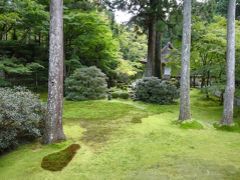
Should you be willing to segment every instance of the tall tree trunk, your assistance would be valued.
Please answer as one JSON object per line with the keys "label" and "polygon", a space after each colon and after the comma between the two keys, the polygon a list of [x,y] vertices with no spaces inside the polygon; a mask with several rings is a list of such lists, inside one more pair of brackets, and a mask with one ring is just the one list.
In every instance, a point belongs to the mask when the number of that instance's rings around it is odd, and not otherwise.
{"label": "tall tree trunk", "polygon": [[14,40],[18,40],[16,30],[16,28],[14,28],[13,31],[12,39]]}
{"label": "tall tree trunk", "polygon": [[145,74],[146,77],[150,77],[154,75],[154,69],[155,65],[154,60],[155,62],[155,57],[156,35],[156,19],[155,15],[152,15],[152,17],[150,17],[150,20],[148,30],[148,53],[146,69]]}
{"label": "tall tree trunk", "polygon": [[155,57],[155,76],[161,79],[162,77],[162,68],[161,55],[162,57],[161,48],[161,43],[162,39],[161,36],[162,36],[161,32],[157,31],[156,34],[156,45],[155,54],[156,52]]}
{"label": "tall tree trunk", "polygon": [[53,143],[66,139],[63,131],[62,122],[63,98],[63,0],[51,0],[50,9],[50,32],[49,55],[49,69],[48,92],[48,99],[47,114],[47,118],[45,124],[45,130],[44,143]]}
{"label": "tall tree trunk", "polygon": [[227,80],[224,97],[224,106],[223,117],[221,123],[225,125],[229,125],[233,123],[233,115],[234,103],[235,83],[235,22],[236,4],[236,0],[231,0],[229,1],[228,10],[228,14],[227,33],[227,66],[226,72],[227,76]]}
{"label": "tall tree trunk", "polygon": [[38,37],[38,43],[40,47],[41,44],[41,32],[39,32]]}
{"label": "tall tree trunk", "polygon": [[183,19],[183,32],[182,43],[181,70],[180,90],[180,109],[179,120],[182,121],[189,119],[191,119],[190,104],[190,58],[191,38],[191,0],[184,0]]}

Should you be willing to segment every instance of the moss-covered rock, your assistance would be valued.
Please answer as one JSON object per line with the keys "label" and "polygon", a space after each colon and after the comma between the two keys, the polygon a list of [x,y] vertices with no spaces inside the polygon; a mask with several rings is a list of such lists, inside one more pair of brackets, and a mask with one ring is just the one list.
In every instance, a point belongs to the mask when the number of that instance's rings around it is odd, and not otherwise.
{"label": "moss-covered rock", "polygon": [[187,121],[178,122],[180,128],[185,129],[196,129],[201,130],[199,129],[204,129],[204,126],[199,122],[195,120],[185,120]]}
{"label": "moss-covered rock", "polygon": [[43,158],[41,165],[42,168],[46,170],[53,171],[60,171],[65,167],[68,165],[68,164],[72,159],[75,155],[78,149],[80,149],[80,145],[78,144],[72,144],[65,149],[55,153],[51,154],[48,155]]}

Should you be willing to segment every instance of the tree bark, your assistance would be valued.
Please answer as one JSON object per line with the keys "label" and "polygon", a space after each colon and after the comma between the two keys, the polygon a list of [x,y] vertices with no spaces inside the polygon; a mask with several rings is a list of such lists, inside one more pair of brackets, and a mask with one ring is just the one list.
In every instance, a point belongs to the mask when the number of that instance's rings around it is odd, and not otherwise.
{"label": "tree bark", "polygon": [[182,47],[181,66],[181,71],[180,90],[180,109],[179,120],[182,121],[189,119],[191,119],[190,104],[190,58],[191,38],[191,0],[184,0],[183,19],[183,28]]}
{"label": "tree bark", "polygon": [[161,79],[162,77],[162,69],[161,54],[162,56],[161,49],[161,40],[162,42],[161,38],[162,40],[161,36],[162,36],[161,32],[157,31],[156,34],[156,48],[155,53],[156,51],[155,60],[155,76]]}
{"label": "tree bark", "polygon": [[151,15],[153,16],[148,18],[150,18],[149,22],[148,33],[148,53],[146,69],[145,74],[146,77],[150,77],[154,75],[154,69],[155,65],[154,60],[155,62],[155,57],[156,35],[156,19],[155,15]]}
{"label": "tree bark", "polygon": [[204,88],[205,86],[205,75],[203,73],[201,80],[202,78],[201,83],[201,88]]}
{"label": "tree bark", "polygon": [[54,143],[63,140],[65,140],[65,136],[63,131],[62,122],[63,100],[63,0],[51,0],[50,9],[50,32],[49,55],[49,69],[48,92],[47,118],[45,122],[45,130],[44,143]]}
{"label": "tree bark", "polygon": [[231,125],[233,122],[233,115],[234,103],[235,83],[235,24],[236,4],[236,0],[231,0],[229,1],[228,10],[228,14],[227,33],[227,66],[226,72],[227,76],[227,80],[224,97],[224,104],[223,117],[221,123],[224,125]]}
{"label": "tree bark", "polygon": [[196,75],[194,75],[193,78],[193,87],[196,88]]}

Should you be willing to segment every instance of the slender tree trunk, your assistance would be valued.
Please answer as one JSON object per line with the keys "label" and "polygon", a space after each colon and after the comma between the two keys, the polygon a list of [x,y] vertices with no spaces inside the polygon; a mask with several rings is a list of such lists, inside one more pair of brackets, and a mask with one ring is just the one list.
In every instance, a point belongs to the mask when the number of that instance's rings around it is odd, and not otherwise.
{"label": "slender tree trunk", "polygon": [[38,37],[38,43],[40,47],[41,44],[41,32],[39,32]]}
{"label": "slender tree trunk", "polygon": [[207,86],[211,85],[211,80],[210,71],[207,71]]}
{"label": "slender tree trunk", "polygon": [[37,93],[38,89],[38,73],[36,71],[35,76],[35,87],[37,88],[35,88]]}
{"label": "slender tree trunk", "polygon": [[162,77],[162,70],[161,55],[162,55],[161,52],[161,43],[162,39],[161,36],[162,36],[161,32],[157,31],[156,34],[156,48],[155,52],[156,50],[155,61],[155,76],[161,79]]}
{"label": "slender tree trunk", "polygon": [[183,28],[182,47],[182,55],[181,60],[182,58],[181,67],[181,71],[180,90],[180,109],[179,120],[182,121],[189,119],[191,119],[190,104],[190,58],[191,38],[191,0],[184,0],[183,19]]}
{"label": "slender tree trunk", "polygon": [[202,78],[201,83],[201,88],[204,88],[205,86],[205,75],[203,73],[201,80]]}
{"label": "slender tree trunk", "polygon": [[15,40],[19,39],[17,37],[16,28],[14,28],[13,31],[12,39]]}
{"label": "slender tree trunk", "polygon": [[226,72],[227,76],[227,80],[224,97],[224,106],[223,117],[221,123],[225,125],[229,125],[233,123],[233,115],[234,103],[235,83],[235,22],[236,4],[236,0],[231,0],[229,1],[228,10],[228,14],[227,33],[227,67]]}
{"label": "slender tree trunk", "polygon": [[5,35],[5,39],[7,42],[8,38],[8,32],[6,32]]}
{"label": "slender tree trunk", "polygon": [[4,40],[4,33],[6,24],[5,26],[4,24],[1,30],[0,37],[1,35],[1,40]]}
{"label": "slender tree trunk", "polygon": [[220,105],[223,105],[224,101],[224,91],[221,92],[220,101]]}
{"label": "slender tree trunk", "polygon": [[194,75],[193,78],[193,87],[196,88],[196,75]]}
{"label": "slender tree trunk", "polygon": [[45,125],[45,130],[44,143],[53,143],[66,139],[63,131],[62,122],[63,98],[63,0],[51,0],[50,9],[50,32],[49,55],[49,69],[48,92],[48,96],[47,117]]}
{"label": "slender tree trunk", "polygon": [[155,57],[156,35],[156,19],[155,15],[153,15],[150,20],[149,24],[148,33],[148,53],[146,69],[145,74],[146,77],[150,77],[154,75],[154,69],[155,65],[154,60],[155,62]]}

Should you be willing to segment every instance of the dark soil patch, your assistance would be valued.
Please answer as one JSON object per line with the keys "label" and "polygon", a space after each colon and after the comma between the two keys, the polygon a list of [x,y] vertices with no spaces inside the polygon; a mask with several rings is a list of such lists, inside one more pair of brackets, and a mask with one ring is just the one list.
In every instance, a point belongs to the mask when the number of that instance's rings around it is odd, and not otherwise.
{"label": "dark soil patch", "polygon": [[53,171],[60,171],[65,167],[68,165],[68,164],[73,158],[78,150],[79,148],[80,150],[80,145],[78,144],[72,144],[65,149],[55,153],[50,154],[46,156],[42,159],[41,167],[46,170]]}

